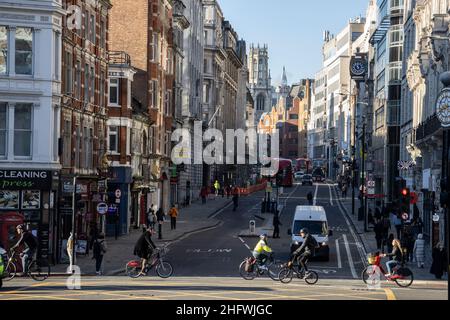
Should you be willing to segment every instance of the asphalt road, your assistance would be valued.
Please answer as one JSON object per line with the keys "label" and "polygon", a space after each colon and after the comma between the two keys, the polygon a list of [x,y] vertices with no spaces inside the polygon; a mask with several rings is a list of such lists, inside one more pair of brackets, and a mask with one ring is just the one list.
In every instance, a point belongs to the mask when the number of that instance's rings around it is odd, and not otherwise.
{"label": "asphalt road", "polygon": [[333,235],[330,239],[330,262],[311,261],[309,267],[318,272],[320,279],[316,285],[311,286],[296,278],[288,285],[273,281],[265,276],[251,281],[240,279],[238,267],[244,258],[251,255],[251,251],[257,242],[258,238],[239,238],[240,232],[248,226],[250,220],[257,220],[257,225],[263,225],[267,219],[272,220],[272,214],[260,214],[260,203],[263,193],[240,199],[240,205],[235,213],[230,206],[215,216],[223,222],[218,227],[191,235],[170,245],[170,250],[166,258],[173,264],[175,272],[173,277],[165,280],[157,278],[153,272],[146,278],[132,279],[124,276],[108,277],[81,277],[81,290],[69,290],[65,278],[53,277],[40,284],[29,279],[17,279],[4,283],[4,287],[1,291],[0,300],[33,299],[70,300],[88,300],[92,299],[119,300],[195,300],[199,299],[216,300],[257,300],[288,299],[301,300],[416,300],[448,300],[447,284],[416,281],[411,288],[403,289],[391,283],[382,283],[381,288],[370,291],[359,278],[364,266],[364,257],[361,251],[361,246],[335,199],[331,186],[321,184],[311,187],[296,185],[286,191],[285,195],[280,198],[281,204],[285,206],[281,218],[281,239],[269,239],[269,243],[276,253],[276,257],[282,260],[288,260],[290,245],[290,237],[286,234],[291,225],[296,206],[306,204],[306,194],[311,190],[315,196],[315,203],[325,208]]}

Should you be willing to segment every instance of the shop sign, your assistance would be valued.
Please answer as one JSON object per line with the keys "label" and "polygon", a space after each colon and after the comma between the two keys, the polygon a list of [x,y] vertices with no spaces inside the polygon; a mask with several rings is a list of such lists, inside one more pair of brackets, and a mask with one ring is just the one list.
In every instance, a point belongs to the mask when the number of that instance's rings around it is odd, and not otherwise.
{"label": "shop sign", "polygon": [[42,190],[50,190],[52,185],[52,171],[21,170],[0,170],[0,190]]}
{"label": "shop sign", "polygon": [[97,212],[102,215],[106,214],[108,211],[108,205],[105,203],[99,203],[97,206]]}

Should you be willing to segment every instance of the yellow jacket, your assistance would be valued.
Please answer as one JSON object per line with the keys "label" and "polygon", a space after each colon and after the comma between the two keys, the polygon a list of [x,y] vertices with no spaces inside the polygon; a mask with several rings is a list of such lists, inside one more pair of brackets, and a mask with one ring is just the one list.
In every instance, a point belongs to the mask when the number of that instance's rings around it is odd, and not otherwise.
{"label": "yellow jacket", "polygon": [[254,252],[258,253],[259,254],[264,252],[271,253],[272,251],[272,250],[267,244],[264,240],[260,240],[256,246],[254,250]]}

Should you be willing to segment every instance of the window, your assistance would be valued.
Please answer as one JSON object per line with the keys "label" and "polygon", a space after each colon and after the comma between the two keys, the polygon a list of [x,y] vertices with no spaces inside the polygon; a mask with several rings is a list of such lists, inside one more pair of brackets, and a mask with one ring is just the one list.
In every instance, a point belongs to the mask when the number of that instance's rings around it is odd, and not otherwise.
{"label": "window", "polygon": [[83,166],[85,169],[89,169],[89,142],[88,129],[89,128],[85,127],[83,129],[83,145],[84,157]]}
{"label": "window", "polygon": [[119,103],[119,79],[117,78],[112,78],[110,79],[109,96],[109,103],[112,105],[118,105]]}
{"label": "window", "polygon": [[65,93],[70,94],[72,91],[72,54],[68,52],[66,53],[65,66]]}
{"label": "window", "polygon": [[54,42],[55,46],[54,63],[54,77],[56,80],[60,80],[60,63],[61,59],[60,54],[60,36],[58,32],[54,32]]}
{"label": "window", "polygon": [[95,39],[96,35],[96,28],[95,19],[94,15],[91,15],[90,18],[90,28],[89,32],[90,38],[89,38],[92,43],[94,44],[96,43]]}
{"label": "window", "polygon": [[166,92],[165,94],[164,109],[164,114],[166,115],[170,115],[170,92]]}
{"label": "window", "polygon": [[204,73],[208,73],[208,63],[207,59],[204,59]]}
{"label": "window", "polygon": [[105,92],[104,88],[105,72],[103,71],[101,71],[100,80],[100,96],[99,105],[102,107],[104,107],[104,98]]}
{"label": "window", "polygon": [[116,126],[110,126],[109,129],[109,151],[114,152],[118,152],[118,127]]}
{"label": "window", "polygon": [[16,104],[14,110],[14,155],[17,157],[31,157],[32,123],[32,104]]}
{"label": "window", "polygon": [[85,103],[88,103],[89,101],[89,65],[87,64],[85,64],[85,68],[84,73],[85,71],[84,88],[84,99]]}
{"label": "window", "polygon": [[80,168],[80,147],[81,143],[80,138],[81,140],[80,133],[80,128],[77,124],[75,132],[76,135],[75,138],[75,152],[74,150],[75,156],[75,166],[76,168]]}
{"label": "window", "polygon": [[260,94],[259,96],[258,94],[257,101],[257,110],[265,110],[265,99],[264,95]]}
{"label": "window", "polygon": [[7,74],[8,72],[8,29],[4,26],[0,26],[0,74]]}
{"label": "window", "polygon": [[76,97],[77,99],[81,99],[81,62],[79,61],[77,61],[76,68],[76,79],[75,77],[76,85],[75,83],[76,89]]}
{"label": "window", "polygon": [[91,103],[95,103],[95,71],[94,67],[91,67],[90,70],[90,101]]}
{"label": "window", "polygon": [[383,127],[384,125],[384,106],[375,111],[375,127],[377,130]]}
{"label": "window", "polygon": [[2,158],[6,157],[7,153],[7,147],[8,149],[7,142],[7,120],[8,114],[7,110],[8,106],[6,103],[0,103],[0,158]]}
{"label": "window", "polygon": [[72,152],[71,148],[72,142],[71,121],[66,119],[64,122],[63,133],[63,157],[62,161],[64,167],[70,167],[71,165],[71,158]]}
{"label": "window", "polygon": [[152,86],[152,106],[153,108],[157,108],[158,106],[158,82],[156,80],[152,80],[153,85]]}
{"label": "window", "polygon": [[21,28],[16,28],[15,47],[16,45],[15,58],[15,73],[22,75],[31,75],[33,70],[33,63],[32,65],[33,57],[33,32],[31,28],[23,28],[19,27]]}
{"label": "window", "polygon": [[103,21],[101,21],[100,26],[101,30],[100,33],[100,44],[102,48],[106,48],[106,35],[105,22]]}
{"label": "window", "polygon": [[290,120],[297,120],[299,118],[298,114],[290,114],[289,117]]}
{"label": "window", "polygon": [[151,50],[152,53],[151,58],[153,58],[153,62],[159,63],[160,61],[159,42],[159,37],[157,33],[154,33],[153,36],[153,41],[152,45]]}

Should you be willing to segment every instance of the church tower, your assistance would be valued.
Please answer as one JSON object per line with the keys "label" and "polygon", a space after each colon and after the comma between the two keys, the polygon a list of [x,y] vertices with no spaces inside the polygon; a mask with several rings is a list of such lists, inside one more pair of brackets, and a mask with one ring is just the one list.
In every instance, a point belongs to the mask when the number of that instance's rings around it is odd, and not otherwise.
{"label": "church tower", "polygon": [[269,67],[269,63],[268,46],[266,45],[256,47],[252,43],[248,57],[249,77],[249,85],[250,91],[255,102],[255,125],[257,125],[263,113],[270,112],[272,101],[272,92],[271,79]]}

